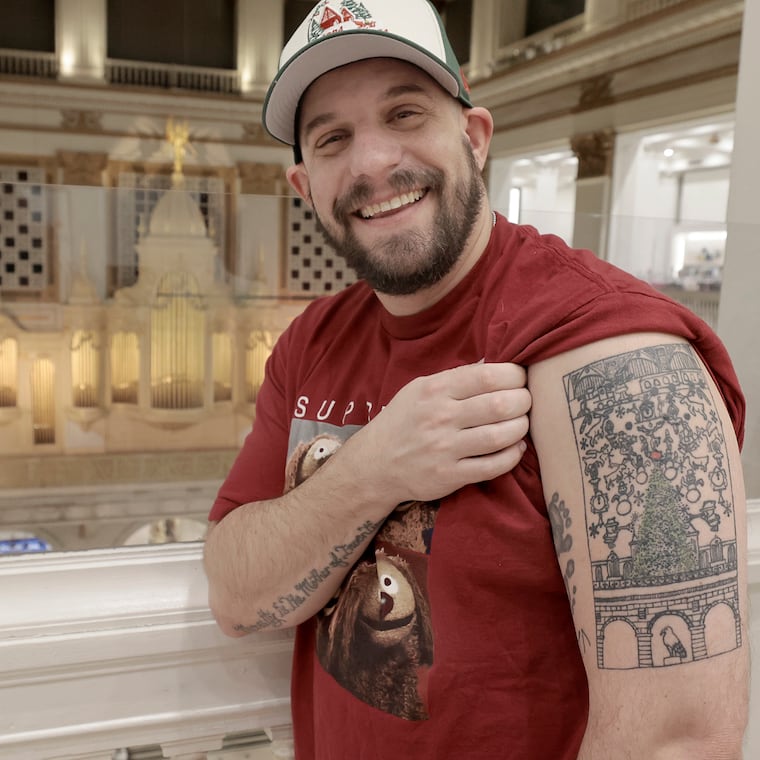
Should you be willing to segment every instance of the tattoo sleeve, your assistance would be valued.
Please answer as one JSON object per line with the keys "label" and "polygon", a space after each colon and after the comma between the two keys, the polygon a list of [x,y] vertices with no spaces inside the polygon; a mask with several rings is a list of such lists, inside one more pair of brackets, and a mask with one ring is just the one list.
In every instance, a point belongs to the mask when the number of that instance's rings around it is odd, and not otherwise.
{"label": "tattoo sleeve", "polygon": [[[594,362],[563,377],[582,473],[586,539],[590,559],[595,617],[596,657],[598,668],[623,669],[671,666],[709,658],[742,646],[737,571],[737,545],[731,480],[723,427],[702,368],[689,344],[669,344],[644,348]],[[564,517],[557,500],[550,512],[556,542],[564,539],[553,524]],[[567,584],[573,575],[569,565],[563,568]],[[583,538],[582,528],[577,528],[576,541]]]}

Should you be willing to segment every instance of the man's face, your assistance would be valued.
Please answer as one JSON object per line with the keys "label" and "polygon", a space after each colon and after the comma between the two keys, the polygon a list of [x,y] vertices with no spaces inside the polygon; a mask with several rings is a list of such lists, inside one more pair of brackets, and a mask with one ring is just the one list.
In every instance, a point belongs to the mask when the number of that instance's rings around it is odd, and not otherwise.
{"label": "man's face", "polygon": [[375,59],[352,64],[325,74],[309,88],[302,103],[300,133],[304,161],[299,171],[302,184],[296,188],[310,200],[326,239],[359,275],[376,291],[390,295],[410,295],[440,282],[454,267],[465,251],[486,190],[466,132],[466,117],[461,106],[422,71],[412,65],[392,59]]}

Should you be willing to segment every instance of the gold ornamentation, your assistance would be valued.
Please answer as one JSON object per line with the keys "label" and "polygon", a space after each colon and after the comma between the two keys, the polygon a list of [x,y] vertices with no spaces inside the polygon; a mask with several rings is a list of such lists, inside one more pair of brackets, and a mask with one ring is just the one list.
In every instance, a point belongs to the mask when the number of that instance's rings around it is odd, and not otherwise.
{"label": "gold ornamentation", "polygon": [[62,170],[62,180],[64,185],[103,186],[103,174],[108,164],[108,153],[66,151],[60,150],[56,153],[58,163]]}
{"label": "gold ornamentation", "polygon": [[237,165],[241,183],[241,193],[246,194],[257,194],[278,195],[282,193],[285,177],[285,172],[282,164],[269,164],[249,162],[241,162]]}
{"label": "gold ornamentation", "polygon": [[92,111],[71,109],[63,109],[61,112],[61,128],[65,130],[80,131],[103,131],[102,122],[102,113],[96,111]]}
{"label": "gold ornamentation", "polygon": [[280,143],[272,138],[265,130],[259,122],[246,122],[242,124],[243,141],[263,145],[280,145]]}
{"label": "gold ornamentation", "polygon": [[166,139],[172,147],[173,153],[173,170],[172,177],[173,185],[177,186],[181,184],[183,180],[183,166],[186,153],[194,150],[190,144],[188,123],[186,121],[181,123],[175,122],[172,116],[168,118],[166,128]]}
{"label": "gold ornamentation", "polygon": [[577,179],[583,179],[611,176],[613,155],[615,142],[615,132],[610,129],[595,132],[576,135],[571,138],[571,148],[578,160],[578,168]]}

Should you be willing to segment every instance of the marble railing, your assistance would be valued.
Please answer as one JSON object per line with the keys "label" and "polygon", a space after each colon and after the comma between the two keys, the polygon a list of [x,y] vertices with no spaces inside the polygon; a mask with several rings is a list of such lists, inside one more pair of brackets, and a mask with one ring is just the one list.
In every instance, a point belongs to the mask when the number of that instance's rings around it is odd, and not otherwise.
{"label": "marble railing", "polygon": [[[0,755],[17,760],[113,760],[129,756],[128,748],[155,748],[155,757],[216,760],[245,756],[251,760],[293,757],[290,737],[289,680],[292,637],[287,631],[229,640],[219,632],[206,605],[207,590],[199,543],[24,556],[0,560]],[[749,576],[752,597],[751,646],[760,647],[760,499],[749,504]],[[760,757],[760,675],[754,673],[750,725],[746,739],[746,758]]]}

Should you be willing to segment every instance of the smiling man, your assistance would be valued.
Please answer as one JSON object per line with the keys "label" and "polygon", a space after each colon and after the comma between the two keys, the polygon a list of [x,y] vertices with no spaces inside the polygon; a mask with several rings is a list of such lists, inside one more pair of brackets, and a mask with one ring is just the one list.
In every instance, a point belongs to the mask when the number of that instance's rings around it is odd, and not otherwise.
{"label": "smiling man", "polygon": [[264,124],[271,134],[294,148],[295,162],[286,175],[295,191],[313,207],[328,242],[359,273],[360,283],[310,305],[277,342],[257,404],[256,421],[211,511],[205,558],[211,606],[222,629],[232,636],[296,626],[292,706],[297,760],[491,760],[738,759],[747,710],[745,508],[738,448],[743,433],[744,402],[728,356],[714,333],[691,313],[587,251],[571,250],[560,239],[509,223],[489,208],[482,176],[494,125],[489,112],[472,104],[439,18],[427,0],[321,0],[288,42],[265,105]]}

